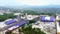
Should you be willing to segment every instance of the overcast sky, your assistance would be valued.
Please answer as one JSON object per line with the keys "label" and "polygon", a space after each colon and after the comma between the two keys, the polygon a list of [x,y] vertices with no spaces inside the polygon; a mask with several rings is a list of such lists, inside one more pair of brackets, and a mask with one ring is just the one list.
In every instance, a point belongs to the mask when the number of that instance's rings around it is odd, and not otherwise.
{"label": "overcast sky", "polygon": [[35,6],[39,6],[52,5],[60,5],[60,0],[0,0],[0,6],[17,6],[28,5]]}

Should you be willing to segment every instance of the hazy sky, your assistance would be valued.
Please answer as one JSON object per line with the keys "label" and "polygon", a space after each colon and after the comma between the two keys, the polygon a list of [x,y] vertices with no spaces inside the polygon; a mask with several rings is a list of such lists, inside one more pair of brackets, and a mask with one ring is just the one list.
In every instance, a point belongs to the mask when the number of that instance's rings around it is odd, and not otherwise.
{"label": "hazy sky", "polygon": [[38,6],[42,6],[45,5],[43,6],[48,5],[60,5],[60,0],[0,0],[0,6],[20,6],[25,5]]}

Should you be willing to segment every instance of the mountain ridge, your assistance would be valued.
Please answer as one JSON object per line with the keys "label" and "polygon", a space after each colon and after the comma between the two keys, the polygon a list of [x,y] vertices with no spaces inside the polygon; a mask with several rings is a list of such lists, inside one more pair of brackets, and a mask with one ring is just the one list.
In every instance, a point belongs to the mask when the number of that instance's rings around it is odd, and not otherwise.
{"label": "mountain ridge", "polygon": [[60,14],[60,5],[49,5],[47,6],[24,6],[18,7],[20,6],[16,7],[18,6],[14,7],[13,6],[11,7],[6,6],[8,7],[6,7],[0,6],[0,9],[4,10],[2,9],[6,10],[10,9],[11,10],[18,10],[16,9],[20,10],[24,10],[22,11],[27,10],[31,10],[39,12],[43,12],[52,13],[56,13]]}

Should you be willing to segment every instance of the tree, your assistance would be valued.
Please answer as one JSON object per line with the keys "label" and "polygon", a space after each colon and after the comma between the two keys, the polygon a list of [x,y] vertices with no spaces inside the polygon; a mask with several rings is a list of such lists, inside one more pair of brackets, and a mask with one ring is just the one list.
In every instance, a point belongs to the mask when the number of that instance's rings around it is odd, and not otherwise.
{"label": "tree", "polygon": [[15,18],[17,17],[12,14],[5,14],[4,12],[4,15],[0,15],[0,22],[5,20],[9,18]]}
{"label": "tree", "polygon": [[[23,33],[26,34],[46,34],[43,32],[38,28],[32,28],[32,25],[28,26],[30,27],[25,28],[23,27],[25,26],[21,26],[24,28],[18,29],[20,30],[18,31]],[[21,34],[22,33],[20,33],[20,34]]]}
{"label": "tree", "polygon": [[29,15],[39,15],[41,14],[37,12],[32,10],[26,10],[23,12],[21,12],[25,14],[26,13]]}
{"label": "tree", "polygon": [[37,22],[33,19],[34,20],[29,20],[29,23],[33,23]]}
{"label": "tree", "polygon": [[13,32],[9,30],[4,33],[6,34],[11,34]]}

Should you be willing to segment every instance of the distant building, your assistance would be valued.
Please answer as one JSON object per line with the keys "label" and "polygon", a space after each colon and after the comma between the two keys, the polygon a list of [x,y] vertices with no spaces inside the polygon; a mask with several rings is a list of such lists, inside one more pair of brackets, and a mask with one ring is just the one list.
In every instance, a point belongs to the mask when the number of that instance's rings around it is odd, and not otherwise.
{"label": "distant building", "polygon": [[42,14],[39,16],[55,16],[53,15],[47,15],[49,14],[45,15],[46,14],[42,15]]}
{"label": "distant building", "polygon": [[14,15],[24,15],[21,13],[14,13]]}
{"label": "distant building", "polygon": [[8,14],[13,13],[8,10],[4,11],[5,10],[0,10],[0,15],[3,15],[4,13]]}
{"label": "distant building", "polygon": [[9,9],[4,12],[4,13],[8,14],[12,13]]}
{"label": "distant building", "polygon": [[3,15],[3,13],[0,13],[0,15]]}
{"label": "distant building", "polygon": [[57,34],[60,34],[60,25],[58,21],[59,19],[60,21],[60,15],[57,14],[56,16],[57,24],[56,22],[57,26]]}
{"label": "distant building", "polygon": [[60,20],[60,15],[57,15],[56,18],[56,20]]}
{"label": "distant building", "polygon": [[4,13],[4,11],[2,10],[0,10],[0,15],[3,15]]}
{"label": "distant building", "polygon": [[[37,22],[32,24],[32,28],[40,28],[41,29],[41,31],[44,31],[46,34],[55,34],[56,31],[55,22],[54,21],[55,20],[54,17],[48,16],[48,15],[47,16],[46,15],[43,16],[43,15],[40,16],[41,18],[39,18],[40,20],[37,21]],[[42,17],[41,16],[42,16]]]}
{"label": "distant building", "polygon": [[33,20],[35,18],[40,16],[38,15],[27,15],[27,19],[29,20]]}
{"label": "distant building", "polygon": [[60,33],[60,29],[59,22],[57,22],[57,33]]}
{"label": "distant building", "polygon": [[4,13],[8,14],[13,13],[9,11],[8,13],[8,11]]}

